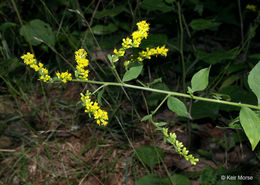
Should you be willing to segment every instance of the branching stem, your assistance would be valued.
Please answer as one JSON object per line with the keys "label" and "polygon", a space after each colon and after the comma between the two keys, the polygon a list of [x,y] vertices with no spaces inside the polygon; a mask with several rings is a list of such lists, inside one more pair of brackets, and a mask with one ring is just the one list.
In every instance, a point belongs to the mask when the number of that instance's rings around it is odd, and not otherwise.
{"label": "branching stem", "polygon": [[192,95],[192,96],[188,94],[171,91],[169,91],[157,89],[146,87],[138,86],[125,83],[111,82],[103,82],[99,81],[87,80],[74,79],[71,81],[78,82],[83,82],[87,83],[98,84],[106,86],[116,86],[125,87],[129,88],[142,90],[159,93],[164,94],[166,94],[170,96],[176,96],[193,99],[196,100],[205,101],[215,103],[223,104],[240,107],[246,107],[254,109],[260,110],[260,106],[253,105],[241,103],[227,101],[223,100],[208,98],[196,96]]}

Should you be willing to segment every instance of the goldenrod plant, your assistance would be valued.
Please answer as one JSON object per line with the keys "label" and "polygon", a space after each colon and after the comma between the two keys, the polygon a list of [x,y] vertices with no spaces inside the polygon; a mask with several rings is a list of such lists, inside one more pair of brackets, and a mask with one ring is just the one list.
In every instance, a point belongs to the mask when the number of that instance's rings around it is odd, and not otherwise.
{"label": "goldenrod plant", "polygon": [[[189,152],[177,138],[176,133],[169,133],[163,122],[163,124],[153,122],[152,117],[167,99],[168,108],[180,116],[188,119],[192,119],[188,112],[185,104],[180,100],[177,97],[189,98],[190,99],[217,103],[241,107],[241,109],[239,117],[243,128],[252,146],[252,150],[254,150],[260,139],[259,133],[260,129],[260,118],[252,109],[260,110],[259,78],[260,64],[259,62],[249,75],[249,86],[258,98],[259,105],[254,105],[232,102],[224,100],[215,97],[211,98],[203,97],[194,95],[195,92],[205,90],[208,84],[208,82],[210,67],[201,70],[194,75],[191,81],[191,87],[188,87],[188,93],[182,93],[156,89],[155,89],[145,85],[141,86],[125,83],[128,81],[136,79],[142,71],[143,67],[142,63],[147,59],[151,59],[152,56],[167,56],[168,49],[164,46],[160,46],[153,48],[147,48],[137,53],[130,53],[132,48],[139,48],[142,40],[147,38],[149,34],[149,24],[144,20],[137,23],[138,30],[132,33],[131,37],[127,37],[122,40],[122,47],[118,49],[115,48],[113,55],[108,55],[108,58],[119,82],[107,82],[90,80],[88,76],[90,70],[86,69],[90,61],[86,58],[88,53],[82,48],[75,52],[76,68],[73,75],[67,71],[65,72],[56,72],[56,76],[51,77],[44,65],[36,60],[33,54],[29,53],[26,54],[21,57],[26,65],[28,65],[39,73],[39,80],[49,83],[59,82],[64,83],[71,81],[78,82],[82,82],[102,85],[98,90],[106,86],[118,86],[165,94],[166,96],[157,108],[151,114],[144,117],[142,121],[150,120],[156,128],[162,132],[165,141],[169,142],[173,146],[177,153],[181,155],[194,166],[200,160],[189,153]],[[109,117],[107,112],[101,108],[99,104],[90,97],[95,94],[88,91],[84,94],[81,94],[81,101],[85,109],[85,112],[94,117],[98,125],[107,126],[109,122]],[[122,79],[116,70],[115,63],[121,61],[122,59],[127,70]],[[129,69],[130,64],[135,64]],[[129,52],[128,56],[125,55]]]}

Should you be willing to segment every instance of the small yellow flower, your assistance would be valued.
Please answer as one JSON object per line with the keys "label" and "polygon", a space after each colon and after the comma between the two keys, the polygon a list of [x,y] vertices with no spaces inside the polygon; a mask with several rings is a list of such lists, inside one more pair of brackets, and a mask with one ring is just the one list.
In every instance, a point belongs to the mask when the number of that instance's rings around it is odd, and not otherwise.
{"label": "small yellow flower", "polygon": [[71,73],[65,72],[62,73],[56,72],[57,79],[58,79],[64,83],[68,82],[66,81],[71,81],[72,80]]}
{"label": "small yellow flower", "polygon": [[131,43],[133,43],[132,38],[131,40],[128,36],[126,39],[124,37],[122,45],[123,49],[127,49],[132,47],[133,44]]}
{"label": "small yellow flower", "polygon": [[127,59],[124,63],[124,66],[127,67],[130,63],[129,59],[128,61]]}
{"label": "small yellow flower", "polygon": [[120,57],[124,56],[125,52],[123,49],[120,49],[119,51],[116,49],[114,49],[114,54],[120,56]]}

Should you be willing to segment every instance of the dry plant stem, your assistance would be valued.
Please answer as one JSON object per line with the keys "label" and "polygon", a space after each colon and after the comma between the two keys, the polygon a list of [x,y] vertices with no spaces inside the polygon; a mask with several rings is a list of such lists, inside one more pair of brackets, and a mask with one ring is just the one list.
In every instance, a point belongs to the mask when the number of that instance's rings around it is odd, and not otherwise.
{"label": "dry plant stem", "polygon": [[241,1],[239,0],[237,0],[238,4],[239,15],[240,19],[240,23],[241,37],[241,42],[242,46],[244,42],[244,33],[243,29],[244,25],[243,24],[243,20],[241,8]]}
{"label": "dry plant stem", "polygon": [[205,101],[215,103],[223,104],[240,107],[246,107],[254,109],[260,110],[260,106],[253,105],[241,103],[227,101],[215,99],[207,98],[196,96],[191,95],[183,93],[176,92],[150,88],[148,87],[143,87],[129,84],[125,83],[109,82],[103,82],[99,81],[87,80],[74,79],[71,81],[78,82],[83,82],[95,84],[99,84],[107,86],[114,86],[125,87],[129,88],[142,90],[160,93],[169,95],[182,97],[196,100]]}
{"label": "dry plant stem", "polygon": [[177,3],[178,11],[179,24],[180,30],[180,53],[181,57],[182,69],[182,80],[183,88],[183,92],[186,92],[186,82],[185,84],[186,73],[184,57],[183,48],[183,36],[184,32],[182,22],[182,18],[181,9],[180,2]]}

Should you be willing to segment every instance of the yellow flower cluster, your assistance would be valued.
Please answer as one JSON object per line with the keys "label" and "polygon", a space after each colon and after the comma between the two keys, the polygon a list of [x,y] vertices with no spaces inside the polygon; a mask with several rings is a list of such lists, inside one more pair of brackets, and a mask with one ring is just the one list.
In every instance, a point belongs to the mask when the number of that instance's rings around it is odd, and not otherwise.
{"label": "yellow flower cluster", "polygon": [[133,43],[133,47],[139,47],[139,45],[140,45],[143,38],[147,39],[146,38],[148,37],[149,25],[150,24],[146,23],[146,21],[142,21],[137,23],[138,29],[138,30],[132,33]]}
{"label": "yellow flower cluster", "polygon": [[138,30],[133,32],[132,34],[132,38],[126,37],[128,38],[124,38],[122,44],[122,48],[119,49],[119,51],[116,49],[114,49],[114,52],[115,56],[120,57],[124,56],[126,50],[130,48],[138,48],[140,45],[143,38],[147,38],[148,37],[149,25],[146,21],[142,21],[137,23],[138,29]]}
{"label": "yellow flower cluster", "polygon": [[[138,30],[133,32],[132,34],[132,38],[130,38],[128,37],[123,39],[122,46],[122,48],[118,49],[120,50],[114,49],[114,55],[112,55],[113,62],[117,62],[119,59],[119,58],[124,56],[126,52],[127,49],[132,48],[137,48],[140,46],[142,39],[147,38],[148,36],[149,28],[149,24],[145,21],[141,21],[137,23],[138,29]],[[160,47],[159,46],[156,48],[146,48],[146,50],[144,51],[139,52],[138,55],[130,55],[129,59],[124,62],[124,65],[127,66],[131,63],[130,62],[136,61],[141,62],[145,59],[151,59],[151,56],[155,55],[156,56],[158,55],[167,56],[168,49],[164,46]]]}
{"label": "yellow flower cluster", "polygon": [[256,11],[256,6],[254,5],[247,4],[246,9],[253,11]]}
{"label": "yellow flower cluster", "polygon": [[143,38],[147,38],[148,37],[149,25],[146,21],[142,21],[137,23],[138,29],[138,30],[133,32],[132,34],[132,38],[131,40],[128,36],[125,40],[124,38],[123,41],[122,45],[123,49],[126,49],[134,47],[136,48],[139,47]]}
{"label": "yellow flower cluster", "polygon": [[200,159],[196,158],[191,154],[188,153],[190,152],[186,149],[187,148],[183,146],[182,142],[178,141],[177,138],[176,134],[174,133],[168,133],[168,128],[162,128],[162,131],[164,135],[164,141],[168,141],[169,143],[173,145],[178,154],[182,155],[188,162],[189,160],[192,165],[196,165],[196,164],[199,160]]}
{"label": "yellow flower cluster", "polygon": [[61,73],[57,72],[56,73],[57,78],[63,82],[64,83],[68,82],[66,81],[71,81],[72,80],[71,73],[65,72]]}
{"label": "yellow flower cluster", "polygon": [[90,114],[94,115],[94,119],[95,119],[97,124],[99,125],[103,125],[104,126],[108,124],[108,115],[106,111],[100,109],[100,107],[97,102],[93,102],[90,98],[91,94],[88,90],[86,93],[86,95],[83,95],[81,92],[81,100],[84,107],[85,105],[85,112]]}
{"label": "yellow flower cluster", "polygon": [[28,65],[37,72],[38,72],[40,76],[40,80],[43,80],[45,82],[52,81],[52,78],[49,76],[48,71],[47,69],[43,67],[43,64],[39,62],[39,64],[35,58],[34,59],[34,54],[32,54],[28,52],[22,56],[21,57],[26,65]]}
{"label": "yellow flower cluster", "polygon": [[165,46],[161,46],[163,47],[151,48],[146,48],[146,51],[139,52],[139,57],[136,59],[139,61],[143,61],[145,59],[151,59],[151,56],[155,55],[158,56],[156,55],[161,55],[166,57],[167,55],[168,50],[169,49],[165,48]]}
{"label": "yellow flower cluster", "polygon": [[75,71],[75,75],[76,77],[81,79],[88,80],[88,78],[89,70],[85,70],[84,68],[88,66],[89,62],[89,61],[90,60],[86,59],[87,53],[84,49],[79,49],[79,50],[75,52],[75,59],[77,63],[76,69]]}

